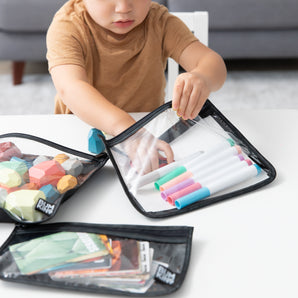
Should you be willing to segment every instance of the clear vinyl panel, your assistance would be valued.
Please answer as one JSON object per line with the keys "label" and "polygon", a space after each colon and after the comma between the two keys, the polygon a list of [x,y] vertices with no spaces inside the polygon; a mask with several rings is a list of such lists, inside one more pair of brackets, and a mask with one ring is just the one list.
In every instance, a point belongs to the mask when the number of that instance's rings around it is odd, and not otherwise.
{"label": "clear vinyl panel", "polygon": [[178,243],[151,241],[147,239],[141,239],[141,234],[137,239],[117,236],[110,234],[101,234],[86,232],[61,231],[50,233],[39,233],[28,240],[13,243],[3,250],[0,259],[0,277],[5,280],[18,281],[34,284],[73,289],[86,290],[90,289],[95,292],[106,292],[117,291],[121,293],[139,294],[148,293],[164,294],[176,290],[182,282],[188,265],[188,257],[190,250],[186,241]]}
{"label": "clear vinyl panel", "polygon": [[201,200],[207,200],[215,196],[232,192],[255,184],[268,178],[267,173],[255,162],[249,156],[250,152],[239,143],[236,137],[229,133],[210,115],[203,118],[199,116],[192,120],[185,120],[181,118],[171,109],[167,109],[154,118],[148,123],[124,141],[112,147],[111,151],[122,177],[130,192],[146,212],[156,212],[174,209],[182,209]]}
{"label": "clear vinyl panel", "polygon": [[15,221],[26,223],[31,223],[40,222],[48,219],[54,215],[60,204],[63,198],[83,184],[86,180],[98,167],[98,161],[79,157],[29,139],[23,138],[0,138],[0,209]]}

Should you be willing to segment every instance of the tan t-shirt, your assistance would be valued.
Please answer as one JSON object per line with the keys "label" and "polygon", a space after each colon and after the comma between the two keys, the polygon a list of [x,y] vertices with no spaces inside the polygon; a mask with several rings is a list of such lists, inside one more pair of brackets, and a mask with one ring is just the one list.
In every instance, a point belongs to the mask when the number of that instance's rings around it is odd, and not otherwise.
{"label": "tan t-shirt", "polygon": [[[123,39],[118,39],[107,30],[95,23],[86,10],[82,0],[70,0],[56,13],[47,33],[47,57],[50,71],[54,66],[71,64],[81,66],[86,70],[89,82],[107,99],[112,103],[128,112],[150,112],[164,103],[165,89],[166,82],[164,74],[167,58],[171,57],[178,61],[183,50],[191,43],[197,40],[182,21],[170,14],[167,8],[156,3],[152,2],[150,10],[144,22],[132,30]],[[55,113],[72,113],[57,95],[55,100]],[[84,101],[84,97],[78,100]]]}

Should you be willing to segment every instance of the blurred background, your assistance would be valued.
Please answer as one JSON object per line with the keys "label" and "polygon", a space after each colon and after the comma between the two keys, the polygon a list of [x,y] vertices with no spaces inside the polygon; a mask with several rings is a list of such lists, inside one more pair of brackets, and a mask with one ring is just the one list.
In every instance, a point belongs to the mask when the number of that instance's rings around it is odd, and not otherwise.
{"label": "blurred background", "polygon": [[[225,60],[228,71],[228,78],[223,88],[210,95],[210,99],[220,110],[241,109],[298,109],[298,20],[297,16],[298,6],[298,0],[182,0],[159,0],[158,2],[168,7],[170,12],[197,11],[209,11],[209,47],[218,52]],[[0,115],[11,114],[53,114],[55,90],[47,70],[45,37],[47,29],[55,12],[67,1],[64,0],[0,0]]]}

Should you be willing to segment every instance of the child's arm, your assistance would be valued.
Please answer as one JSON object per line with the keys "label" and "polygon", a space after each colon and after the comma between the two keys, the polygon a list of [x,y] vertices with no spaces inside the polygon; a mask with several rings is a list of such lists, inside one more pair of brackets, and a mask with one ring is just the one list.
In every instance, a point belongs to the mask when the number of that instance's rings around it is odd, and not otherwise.
{"label": "child's arm", "polygon": [[94,87],[89,84],[85,70],[82,67],[74,65],[60,65],[62,66],[57,66],[51,69],[51,73],[52,79],[59,96],[67,107],[76,115],[86,123],[107,133],[114,136],[125,130],[130,126],[135,123],[135,120],[127,113],[111,103],[101,94]]}
{"label": "child's arm", "polygon": [[[117,135],[135,123],[135,120],[126,112],[109,102],[101,93],[88,83],[86,72],[82,67],[74,65],[64,65],[51,68],[51,76],[59,96],[71,111],[82,120],[92,126],[114,136]],[[168,162],[169,163],[173,161],[173,153],[170,145],[163,141],[153,138],[149,138],[149,132],[142,137],[135,138],[135,142],[129,143],[126,147],[126,151],[130,158],[132,163],[136,165],[139,170],[144,174],[158,168],[158,151],[164,152]],[[148,145],[148,140],[151,140],[151,146]]]}
{"label": "child's arm", "polygon": [[223,59],[215,52],[201,43],[199,42],[193,42],[183,51],[178,62],[187,72],[179,75],[176,80],[173,95],[173,109],[177,111],[178,115],[183,117],[185,119],[192,119],[196,117],[211,92],[219,89],[223,84],[226,78],[226,68]]}

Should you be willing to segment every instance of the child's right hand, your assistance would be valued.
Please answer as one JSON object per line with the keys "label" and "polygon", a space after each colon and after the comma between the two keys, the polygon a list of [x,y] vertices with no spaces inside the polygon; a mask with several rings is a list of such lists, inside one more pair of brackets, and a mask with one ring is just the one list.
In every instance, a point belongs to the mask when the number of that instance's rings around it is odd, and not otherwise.
{"label": "child's right hand", "polygon": [[155,137],[149,132],[143,128],[134,135],[127,140],[124,144],[124,150],[131,160],[131,164],[141,176],[159,168],[159,160],[166,158],[168,164],[174,161],[174,155],[170,145],[164,141],[161,140]]}

